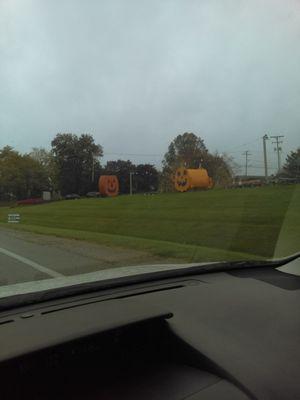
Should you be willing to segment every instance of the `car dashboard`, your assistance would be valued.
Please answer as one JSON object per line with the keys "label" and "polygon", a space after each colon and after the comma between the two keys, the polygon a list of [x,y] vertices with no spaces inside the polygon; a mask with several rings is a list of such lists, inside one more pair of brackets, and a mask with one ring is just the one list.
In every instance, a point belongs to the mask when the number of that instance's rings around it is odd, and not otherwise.
{"label": "car dashboard", "polygon": [[238,400],[247,399],[279,400],[300,398],[300,312],[300,277],[268,267],[257,267],[252,269],[200,274],[183,277],[96,291],[92,293],[42,302],[14,309],[2,310],[0,317],[0,344],[1,399],[7,399],[150,399],[184,399],[195,400],[218,399]]}

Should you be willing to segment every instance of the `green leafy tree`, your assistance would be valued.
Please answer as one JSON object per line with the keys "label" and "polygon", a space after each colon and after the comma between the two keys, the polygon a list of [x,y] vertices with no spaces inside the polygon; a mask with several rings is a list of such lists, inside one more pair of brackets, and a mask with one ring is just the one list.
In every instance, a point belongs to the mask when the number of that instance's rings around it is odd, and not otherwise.
{"label": "green leafy tree", "polygon": [[148,192],[157,191],[158,189],[158,172],[156,168],[152,165],[150,164],[138,164],[135,169],[134,182],[135,192],[147,193]]}
{"label": "green leafy tree", "polygon": [[9,146],[7,146],[0,150],[0,195],[2,199],[8,199],[15,198],[20,199],[32,197],[40,197],[43,190],[48,190],[49,186],[47,180],[47,176],[44,168],[38,161],[31,158],[28,154],[22,155]]}
{"label": "green leafy tree", "polygon": [[285,166],[284,164],[283,171],[283,175],[287,176],[291,178],[300,178],[300,148],[299,148],[295,151],[291,151],[291,153],[287,156]]}
{"label": "green leafy tree", "polygon": [[203,167],[207,169],[209,176],[212,177],[215,186],[226,187],[232,184],[232,180],[233,178],[235,165],[232,158],[225,155],[221,155],[217,153],[212,154],[208,153],[205,163],[203,163]]}
{"label": "green leafy tree", "polygon": [[48,179],[49,185],[51,191],[58,191],[59,187],[59,183],[58,176],[59,173],[58,168],[53,151],[47,151],[46,149],[42,148],[33,148],[31,152],[29,154],[31,158],[37,161],[43,166]]}
{"label": "green leafy tree", "polygon": [[207,157],[208,151],[204,143],[203,139],[197,136],[193,133],[186,133],[179,135],[171,142],[169,146],[168,151],[165,155],[163,162],[163,166],[169,167],[173,169],[179,166],[185,166],[188,168],[197,168],[205,161]]}
{"label": "green leafy tree", "polygon": [[84,134],[78,136],[71,133],[59,133],[51,142],[52,148],[52,152],[54,156],[57,170],[58,180],[58,186],[62,194],[73,193],[84,194],[91,190],[95,190],[97,186],[97,178],[101,169],[99,159],[103,154],[102,146],[96,144],[92,135]]}

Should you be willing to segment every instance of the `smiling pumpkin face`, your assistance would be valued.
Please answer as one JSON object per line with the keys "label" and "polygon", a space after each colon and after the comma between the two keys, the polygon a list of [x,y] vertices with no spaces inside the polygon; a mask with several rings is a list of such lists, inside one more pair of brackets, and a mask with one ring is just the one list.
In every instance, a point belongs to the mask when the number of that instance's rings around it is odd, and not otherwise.
{"label": "smiling pumpkin face", "polygon": [[203,189],[201,190],[211,189],[213,186],[213,181],[211,177],[209,177],[207,170],[203,168],[193,169],[187,169],[182,167],[177,169],[175,175],[174,179],[175,189],[180,192],[184,192],[190,190],[198,190]]}
{"label": "smiling pumpkin face", "polygon": [[119,191],[119,182],[117,176],[113,175],[102,175],[99,179],[99,192],[100,192],[102,196],[107,196],[111,197],[113,196],[117,196]]}
{"label": "smiling pumpkin face", "polygon": [[174,182],[175,180],[175,189],[178,191],[183,192],[188,190],[190,186],[189,178],[187,169],[183,167],[176,169],[175,177]]}
{"label": "smiling pumpkin face", "polygon": [[119,184],[118,180],[116,176],[108,176],[107,179],[107,192],[113,195],[117,194],[119,189]]}

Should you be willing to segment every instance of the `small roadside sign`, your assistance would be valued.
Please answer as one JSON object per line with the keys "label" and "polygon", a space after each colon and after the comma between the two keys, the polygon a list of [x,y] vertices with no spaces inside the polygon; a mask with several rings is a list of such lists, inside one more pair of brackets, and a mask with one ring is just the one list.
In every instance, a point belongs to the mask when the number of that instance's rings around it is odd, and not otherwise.
{"label": "small roadside sign", "polygon": [[8,223],[19,223],[20,221],[20,214],[8,214]]}

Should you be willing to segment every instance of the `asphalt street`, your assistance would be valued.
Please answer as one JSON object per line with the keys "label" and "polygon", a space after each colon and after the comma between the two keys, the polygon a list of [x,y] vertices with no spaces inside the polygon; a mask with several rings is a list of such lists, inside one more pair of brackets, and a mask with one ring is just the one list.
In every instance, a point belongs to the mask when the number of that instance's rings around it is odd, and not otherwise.
{"label": "asphalt street", "polygon": [[50,236],[38,235],[26,232],[9,229],[0,228],[0,286],[23,282],[60,277],[92,272],[100,270],[114,267],[161,262],[161,259],[149,258],[149,254],[142,252],[129,249],[118,249],[86,242],[59,238]]}

